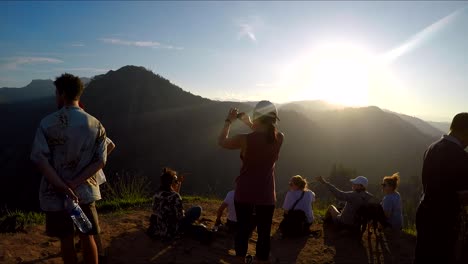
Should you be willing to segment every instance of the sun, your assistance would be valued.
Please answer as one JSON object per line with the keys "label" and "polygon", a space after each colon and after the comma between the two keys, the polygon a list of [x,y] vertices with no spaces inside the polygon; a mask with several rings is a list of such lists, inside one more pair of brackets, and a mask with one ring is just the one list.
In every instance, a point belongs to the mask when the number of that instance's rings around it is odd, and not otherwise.
{"label": "sun", "polygon": [[296,74],[294,74],[296,91],[294,100],[306,100],[317,99],[348,106],[364,106],[369,104],[369,95],[373,74],[376,69],[372,54],[364,49],[358,46],[346,43],[328,43],[317,47],[306,56],[303,57],[302,61],[296,69]]}

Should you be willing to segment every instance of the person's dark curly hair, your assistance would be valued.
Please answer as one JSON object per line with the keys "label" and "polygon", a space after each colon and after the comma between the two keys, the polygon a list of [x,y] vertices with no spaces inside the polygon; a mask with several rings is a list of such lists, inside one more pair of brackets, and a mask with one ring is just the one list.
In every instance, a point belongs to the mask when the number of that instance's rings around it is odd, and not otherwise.
{"label": "person's dark curly hair", "polygon": [[54,84],[59,94],[64,96],[67,101],[71,101],[78,100],[82,94],[84,89],[84,86],[80,78],[71,74],[67,73],[65,73],[55,79]]}
{"label": "person's dark curly hair", "polygon": [[169,168],[163,168],[161,177],[160,178],[160,190],[165,191],[170,191],[172,190],[171,187],[177,180],[177,172]]}
{"label": "person's dark curly hair", "polygon": [[450,128],[451,131],[468,131],[468,113],[465,112],[457,114],[453,119]]}

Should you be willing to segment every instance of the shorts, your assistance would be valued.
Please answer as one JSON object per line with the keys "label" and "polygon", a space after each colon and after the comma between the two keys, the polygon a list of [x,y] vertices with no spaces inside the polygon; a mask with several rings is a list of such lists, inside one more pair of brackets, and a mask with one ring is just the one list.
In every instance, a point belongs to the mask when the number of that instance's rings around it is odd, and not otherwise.
{"label": "shorts", "polygon": [[[51,237],[57,237],[62,238],[74,235],[76,230],[81,233],[75,226],[69,214],[65,211],[59,211],[55,212],[46,212],[46,234]],[[95,202],[88,204],[80,205],[81,208],[90,221],[92,225],[92,230],[85,234],[90,235],[96,235],[100,233],[100,229],[99,225],[98,216],[95,204]]]}

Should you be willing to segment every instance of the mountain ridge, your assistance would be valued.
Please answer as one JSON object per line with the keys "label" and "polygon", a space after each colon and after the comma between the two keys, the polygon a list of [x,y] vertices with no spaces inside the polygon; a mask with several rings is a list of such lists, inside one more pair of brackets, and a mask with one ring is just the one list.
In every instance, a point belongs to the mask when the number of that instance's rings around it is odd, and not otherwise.
{"label": "mountain ridge", "polygon": [[[160,167],[169,166],[183,172],[191,172],[193,176],[187,178],[183,189],[189,194],[222,196],[228,190],[233,188],[235,177],[239,174],[240,160],[237,152],[220,149],[215,143],[229,108],[235,107],[250,114],[254,105],[236,102],[213,101],[190,93],[166,79],[142,67],[129,66],[94,77],[88,85],[82,97],[85,110],[99,119],[106,129],[107,134],[117,145],[116,150],[110,155],[105,170],[109,180],[124,170],[148,177],[153,182],[152,187],[156,188]],[[349,108],[319,112],[279,108],[281,120],[277,126],[285,135],[285,141],[277,167],[277,189],[279,194],[285,191],[289,177],[299,174],[311,179],[316,175],[327,175],[335,164],[342,164],[368,176],[375,194],[381,191],[378,186],[381,177],[400,171],[403,183],[417,182],[421,167],[421,157],[425,149],[434,139],[394,114],[386,112],[377,107]],[[54,97],[0,105],[0,116],[9,129],[0,131],[0,163],[2,167],[2,175],[14,175],[7,186],[20,186],[20,190],[3,187],[0,191],[1,201],[5,201],[11,207],[37,207],[37,187],[40,177],[29,161],[29,153],[37,126],[42,117],[55,110]],[[247,133],[249,129],[238,122],[234,122],[230,134]],[[408,198],[417,192],[416,187],[409,188],[403,184],[401,190]],[[26,179],[31,182],[26,186],[21,183]],[[23,199],[12,199],[20,195]]]}

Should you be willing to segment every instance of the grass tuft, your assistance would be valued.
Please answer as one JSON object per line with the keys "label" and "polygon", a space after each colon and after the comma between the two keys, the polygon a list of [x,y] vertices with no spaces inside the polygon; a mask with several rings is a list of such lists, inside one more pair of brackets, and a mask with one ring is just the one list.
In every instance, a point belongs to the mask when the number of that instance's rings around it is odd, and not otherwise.
{"label": "grass tuft", "polygon": [[0,233],[5,233],[24,232],[25,227],[33,225],[41,224],[45,223],[45,214],[36,212],[24,212],[17,210],[13,211],[8,211],[5,216],[0,217]]}

